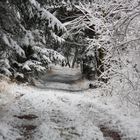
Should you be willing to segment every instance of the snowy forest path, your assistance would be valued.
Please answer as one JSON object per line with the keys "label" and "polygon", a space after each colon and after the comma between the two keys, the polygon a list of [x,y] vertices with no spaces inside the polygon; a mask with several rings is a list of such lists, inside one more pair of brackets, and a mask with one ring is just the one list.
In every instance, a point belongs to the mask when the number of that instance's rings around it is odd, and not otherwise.
{"label": "snowy forest path", "polygon": [[32,88],[27,88],[27,90],[25,86],[25,89],[19,89],[20,98],[16,98],[14,102],[8,107],[7,111],[3,117],[4,118],[0,118],[0,126],[2,123],[4,127],[4,132],[0,132],[1,140],[60,140],[121,140],[122,135],[120,131],[126,131],[121,122],[115,113],[113,114],[108,107],[105,107],[97,102],[93,102],[87,91],[83,92],[80,94],[72,94],[67,92],[55,90],[48,90]]}
{"label": "snowy forest path", "polygon": [[82,74],[81,73],[80,68],[73,68],[57,66],[52,66],[50,70],[48,70],[46,74],[41,76],[40,80],[40,84],[36,83],[35,84],[38,88],[49,89],[53,89],[66,91],[71,92],[76,92],[80,91],[81,93],[81,91],[89,89],[89,81],[82,78]]}

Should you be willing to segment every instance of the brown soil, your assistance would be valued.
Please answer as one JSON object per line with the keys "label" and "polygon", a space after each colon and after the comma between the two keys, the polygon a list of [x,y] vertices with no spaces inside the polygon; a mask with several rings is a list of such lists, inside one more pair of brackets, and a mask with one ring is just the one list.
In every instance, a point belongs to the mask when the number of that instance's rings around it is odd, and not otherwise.
{"label": "brown soil", "polygon": [[36,115],[32,114],[27,114],[29,115],[25,115],[19,116],[15,115],[14,117],[21,119],[32,120],[38,118]]}
{"label": "brown soil", "polygon": [[114,140],[121,140],[121,136],[120,136],[119,132],[111,130],[108,128],[104,126],[99,126],[101,131],[102,131],[104,137],[109,137],[113,139]]}

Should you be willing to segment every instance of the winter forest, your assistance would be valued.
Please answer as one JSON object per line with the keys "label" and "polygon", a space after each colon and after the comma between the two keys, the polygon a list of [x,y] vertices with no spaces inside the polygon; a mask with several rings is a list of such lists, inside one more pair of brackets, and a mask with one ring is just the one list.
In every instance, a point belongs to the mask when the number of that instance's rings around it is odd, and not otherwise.
{"label": "winter forest", "polygon": [[140,140],[140,0],[0,0],[0,140]]}

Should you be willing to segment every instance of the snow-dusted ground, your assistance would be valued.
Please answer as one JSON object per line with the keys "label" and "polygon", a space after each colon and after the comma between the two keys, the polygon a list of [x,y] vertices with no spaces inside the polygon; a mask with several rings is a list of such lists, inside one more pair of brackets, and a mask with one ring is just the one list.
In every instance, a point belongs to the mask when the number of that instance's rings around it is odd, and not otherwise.
{"label": "snow-dusted ground", "polygon": [[39,83],[37,82],[35,82],[35,85],[40,88],[49,89],[53,89],[69,91],[80,91],[85,90],[89,88],[89,82],[86,80],[82,79],[82,75],[81,74],[80,69],[76,68],[74,69],[66,67],[60,67],[58,64],[57,66],[51,65],[51,70],[48,71],[47,74],[41,76],[41,79]]}
{"label": "snow-dusted ground", "polygon": [[71,92],[58,90],[46,89],[41,89],[33,87],[22,85],[10,84],[7,93],[3,97],[7,102],[0,101],[1,105],[0,112],[0,140],[121,140],[140,140],[140,113],[135,114],[131,115],[127,113],[127,110],[120,105],[121,108],[117,105],[115,103],[119,102],[117,97],[103,97],[99,90],[100,89],[95,89],[79,92]]}
{"label": "snow-dusted ground", "polygon": [[[91,90],[82,92],[72,93],[63,91],[51,90],[46,90],[31,88],[33,87],[20,86],[14,85],[11,89],[16,96],[9,104],[5,106],[1,109],[0,128],[0,140],[23,140],[27,139],[32,140],[85,140],[101,140],[106,139],[103,135],[102,130],[106,129],[111,134],[126,140],[140,139],[140,119],[129,116],[123,112],[121,112],[113,107],[100,101],[100,97],[97,97],[99,91]],[[110,136],[107,133],[106,136]]]}

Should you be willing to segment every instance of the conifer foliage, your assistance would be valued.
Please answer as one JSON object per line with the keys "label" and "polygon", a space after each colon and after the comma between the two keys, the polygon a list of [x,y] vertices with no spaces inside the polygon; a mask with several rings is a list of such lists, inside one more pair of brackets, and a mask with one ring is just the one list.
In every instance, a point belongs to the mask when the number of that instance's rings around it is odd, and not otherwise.
{"label": "conifer foliage", "polygon": [[40,5],[40,3],[35,0],[8,0],[4,1],[1,1],[0,4],[0,55],[1,53],[0,60],[0,72],[8,76],[14,77],[18,76],[23,78],[24,74],[37,72],[42,71],[43,71],[47,68],[48,64],[57,60],[57,61],[61,61],[65,58],[59,53],[58,53],[51,49],[47,49],[47,42],[49,37],[52,36],[56,42],[60,41],[60,44],[63,40],[64,39],[60,37],[65,31],[66,33],[66,29],[60,21],[44,7]]}

